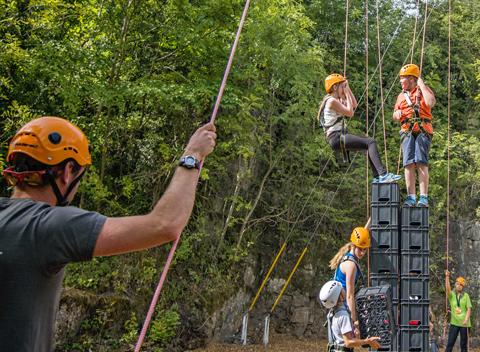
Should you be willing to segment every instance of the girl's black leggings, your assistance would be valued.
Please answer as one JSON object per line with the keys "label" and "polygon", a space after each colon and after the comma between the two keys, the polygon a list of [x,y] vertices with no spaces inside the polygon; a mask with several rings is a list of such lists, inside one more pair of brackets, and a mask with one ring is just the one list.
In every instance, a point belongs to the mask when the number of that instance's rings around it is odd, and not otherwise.
{"label": "girl's black leggings", "polygon": [[[373,171],[374,177],[377,177],[386,173],[386,171],[381,161],[375,140],[370,137],[363,137],[350,134],[347,133],[345,136],[345,148],[350,151],[366,150],[367,152],[368,158]],[[335,131],[330,134],[327,138],[328,141],[333,150],[341,150],[340,141],[341,131]]]}

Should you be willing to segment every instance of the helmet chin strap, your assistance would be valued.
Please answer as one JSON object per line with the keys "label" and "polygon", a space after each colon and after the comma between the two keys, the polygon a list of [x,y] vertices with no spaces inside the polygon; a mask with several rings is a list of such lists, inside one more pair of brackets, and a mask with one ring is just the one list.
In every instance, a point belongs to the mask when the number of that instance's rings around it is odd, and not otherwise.
{"label": "helmet chin strap", "polygon": [[70,202],[69,200],[68,202],[68,197],[69,195],[77,184],[81,179],[85,173],[86,169],[84,169],[80,175],[71,182],[63,196],[56,182],[55,181],[55,172],[51,170],[50,170],[45,174],[47,179],[50,184],[55,195],[57,200],[57,206],[68,206]]}

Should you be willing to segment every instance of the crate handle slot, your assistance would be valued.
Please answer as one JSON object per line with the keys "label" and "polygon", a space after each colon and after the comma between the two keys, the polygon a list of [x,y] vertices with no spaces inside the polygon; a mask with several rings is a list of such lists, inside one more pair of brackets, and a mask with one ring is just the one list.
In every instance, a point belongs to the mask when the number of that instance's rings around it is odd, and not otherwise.
{"label": "crate handle slot", "polygon": [[420,250],[421,248],[421,246],[417,245],[412,245],[411,244],[410,249],[415,250]]}

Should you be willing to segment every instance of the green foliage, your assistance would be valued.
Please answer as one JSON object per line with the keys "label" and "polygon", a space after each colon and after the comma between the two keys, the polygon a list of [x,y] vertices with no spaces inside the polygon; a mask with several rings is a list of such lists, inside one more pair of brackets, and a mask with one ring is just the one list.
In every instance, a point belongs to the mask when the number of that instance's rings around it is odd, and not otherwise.
{"label": "green foliage", "polygon": [[[205,320],[241,288],[244,270],[249,265],[260,273],[267,267],[280,243],[289,238],[289,253],[277,273],[285,276],[298,252],[310,241],[310,250],[305,260],[313,262],[323,276],[332,249],[341,245],[352,227],[366,222],[366,165],[363,153],[353,154],[354,162],[349,169],[329,147],[314,117],[323,93],[323,78],[330,72],[343,72],[345,2],[317,0],[309,1],[272,0],[252,2],[217,121],[218,138],[216,151],[205,161],[192,218],[181,240],[149,337],[164,349],[182,325]],[[94,162],[82,181],[76,205],[114,217],[148,213],[165,190],[179,157],[193,130],[209,118],[243,6],[241,0],[161,1],[61,1],[0,1],[0,162],[4,164],[8,141],[18,127],[37,115],[60,115],[72,120],[88,134]],[[109,350],[113,344],[120,350],[130,350],[168,252],[168,247],[67,266],[65,286],[131,302],[118,313],[115,300],[93,305],[78,334],[74,334],[63,345],[64,350]],[[480,174],[479,108],[480,50],[479,27],[480,3],[475,0],[454,3],[452,44],[451,187],[451,217],[480,218],[479,190]],[[431,219],[436,239],[440,240],[445,232],[447,169],[447,88],[448,22],[446,1],[434,1],[428,22],[423,71],[425,81],[434,89],[438,103],[433,110],[435,134],[432,144],[430,174]],[[350,1],[349,41],[346,73],[360,104],[348,130],[358,134],[365,134],[365,99],[369,107],[370,135],[374,137],[383,156],[384,146],[378,71],[375,2],[369,1],[369,57],[367,70],[372,81],[365,93],[365,1]],[[398,70],[410,56],[416,0],[402,1],[379,1],[380,22],[386,139],[389,171],[396,170],[399,143],[398,126],[391,119],[392,108],[400,88],[397,79]],[[434,248],[432,268],[441,268],[443,247]],[[414,62],[420,61],[421,35],[415,42]],[[2,185],[1,194],[8,195],[8,190]]]}
{"label": "green foliage", "polygon": [[151,328],[148,336],[151,341],[158,344],[163,345],[169,341],[176,334],[178,326],[180,325],[180,316],[176,310],[179,308],[175,305],[168,310],[159,312],[156,319],[153,320],[151,324]]}

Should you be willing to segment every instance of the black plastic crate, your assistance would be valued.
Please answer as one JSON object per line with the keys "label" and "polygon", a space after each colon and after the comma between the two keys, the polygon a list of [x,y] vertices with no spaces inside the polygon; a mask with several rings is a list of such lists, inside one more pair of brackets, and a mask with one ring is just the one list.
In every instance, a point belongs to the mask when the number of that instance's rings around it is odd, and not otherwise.
{"label": "black plastic crate", "polygon": [[398,252],[393,252],[389,250],[370,250],[370,270],[372,274],[392,274],[399,275],[399,256]]}
{"label": "black plastic crate", "polygon": [[420,326],[416,327],[406,326],[401,326],[399,333],[399,351],[404,352],[424,352],[429,351],[429,329],[428,325],[426,326]]}
{"label": "black plastic crate", "polygon": [[399,226],[399,221],[400,209],[399,205],[384,205],[372,204],[371,209],[371,226],[384,226],[388,225],[393,226]]}
{"label": "black plastic crate", "polygon": [[399,318],[400,314],[400,305],[399,300],[392,300],[392,309],[394,317],[394,321],[396,326],[400,326],[400,322]]}
{"label": "black plastic crate", "polygon": [[399,288],[399,276],[395,274],[371,274],[370,276],[370,280],[371,286],[379,286],[390,285],[391,289],[392,299],[392,301],[397,301],[400,299]]}
{"label": "black plastic crate", "polygon": [[407,276],[429,275],[429,251],[420,250],[414,251],[405,251],[401,250],[401,275]]}
{"label": "black plastic crate", "polygon": [[429,300],[429,275],[420,275],[418,276],[401,276],[400,285],[400,296],[402,301],[409,301],[416,302],[424,300]]}
{"label": "black plastic crate", "polygon": [[389,284],[382,286],[363,288],[356,294],[356,302],[357,314],[359,322],[360,333],[363,338],[370,336],[378,336],[381,338],[380,342],[381,346],[387,349],[391,347],[393,342],[393,337],[396,332],[396,318],[393,312],[392,307],[391,288]]}
{"label": "black plastic crate", "polygon": [[399,331],[398,329],[396,333],[392,335],[391,340],[391,345],[387,346],[381,346],[378,350],[374,350],[370,348],[369,351],[373,351],[394,352],[398,352],[399,350],[398,340],[399,336]]}
{"label": "black plastic crate", "polygon": [[380,226],[376,225],[371,227],[370,231],[371,239],[371,249],[391,250],[397,252],[400,244],[399,239],[399,233],[398,226],[389,226],[391,225],[384,226]]}
{"label": "black plastic crate", "polygon": [[428,228],[429,224],[429,207],[417,207],[415,206],[411,207],[407,206],[403,206],[402,209],[402,222],[401,220],[402,227],[404,226],[421,227]]}
{"label": "black plastic crate", "polygon": [[403,326],[414,326],[412,327],[428,325],[429,323],[429,300],[423,300],[417,303],[413,303],[410,301],[400,301],[400,325]]}
{"label": "black plastic crate", "polygon": [[373,183],[372,188],[371,199],[372,203],[394,203],[399,204],[400,200],[399,187],[397,183]]}
{"label": "black plastic crate", "polygon": [[403,226],[401,228],[400,242],[400,246],[401,250],[429,250],[429,233],[428,228]]}

